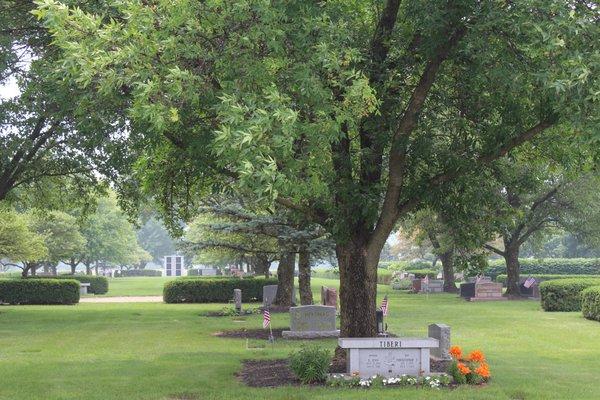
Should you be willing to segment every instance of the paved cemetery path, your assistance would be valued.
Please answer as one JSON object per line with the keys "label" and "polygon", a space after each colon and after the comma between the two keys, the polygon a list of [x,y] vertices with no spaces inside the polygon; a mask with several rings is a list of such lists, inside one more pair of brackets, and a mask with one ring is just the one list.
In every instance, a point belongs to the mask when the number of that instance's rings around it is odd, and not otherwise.
{"label": "paved cemetery path", "polygon": [[117,297],[83,297],[80,299],[80,303],[125,303],[154,302],[163,302],[163,296],[119,296]]}

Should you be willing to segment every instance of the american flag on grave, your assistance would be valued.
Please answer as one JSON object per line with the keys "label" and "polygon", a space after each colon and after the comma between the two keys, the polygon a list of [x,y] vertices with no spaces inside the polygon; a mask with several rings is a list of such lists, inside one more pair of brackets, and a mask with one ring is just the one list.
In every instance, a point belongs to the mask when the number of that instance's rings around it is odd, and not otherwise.
{"label": "american flag on grave", "polygon": [[524,281],[523,286],[528,289],[536,283],[536,280],[532,277],[530,276]]}
{"label": "american flag on grave", "polygon": [[263,328],[265,328],[269,326],[270,324],[270,314],[269,310],[265,309],[263,312]]}
{"label": "american flag on grave", "polygon": [[383,313],[384,316],[387,316],[388,314],[388,299],[386,295],[383,300],[381,305],[381,309]]}

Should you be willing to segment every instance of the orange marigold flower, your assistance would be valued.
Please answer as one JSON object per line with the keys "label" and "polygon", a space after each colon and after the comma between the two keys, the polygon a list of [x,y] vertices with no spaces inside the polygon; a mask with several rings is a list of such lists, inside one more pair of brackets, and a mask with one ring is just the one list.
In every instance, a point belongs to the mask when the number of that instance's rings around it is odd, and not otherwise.
{"label": "orange marigold flower", "polygon": [[477,369],[475,369],[475,373],[486,379],[490,377],[491,375],[489,369],[489,365],[486,363],[484,362],[483,361]]}
{"label": "orange marigold flower", "polygon": [[466,375],[470,373],[471,371],[471,369],[463,363],[459,362],[457,365],[457,367],[462,375]]}
{"label": "orange marigold flower", "polygon": [[479,362],[483,362],[485,361],[485,357],[482,351],[480,350],[475,350],[470,353],[468,358],[469,358],[470,361]]}
{"label": "orange marigold flower", "polygon": [[451,346],[449,350],[450,355],[454,358],[458,360],[462,358],[462,350],[460,346]]}

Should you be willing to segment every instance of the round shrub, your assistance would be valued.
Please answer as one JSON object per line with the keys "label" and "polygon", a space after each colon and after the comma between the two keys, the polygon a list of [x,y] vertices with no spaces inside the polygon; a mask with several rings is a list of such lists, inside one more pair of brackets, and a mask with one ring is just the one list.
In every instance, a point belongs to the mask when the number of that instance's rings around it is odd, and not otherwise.
{"label": "round shrub", "polygon": [[0,282],[0,303],[19,304],[74,304],[79,302],[80,295],[79,294],[80,285],[78,281],[70,279],[2,279]]}
{"label": "round shrub", "polygon": [[104,294],[108,292],[108,279],[102,276],[82,275],[66,275],[50,276],[32,276],[25,279],[64,279],[75,280],[81,283],[90,283],[90,286],[88,288],[88,293],[93,294]]}
{"label": "round shrub", "polygon": [[584,317],[591,320],[600,321],[600,286],[593,286],[595,287],[590,287],[582,291],[581,295],[582,301],[582,312]]}
{"label": "round shrub", "polygon": [[546,311],[581,311],[581,292],[586,288],[600,285],[600,278],[573,278],[569,279],[562,279],[546,281],[540,284],[540,291],[542,308]]}
{"label": "round shrub", "polygon": [[322,382],[326,380],[330,362],[331,356],[328,350],[317,346],[312,345],[310,346],[304,346],[298,350],[290,354],[290,366],[293,372],[302,383],[309,383]]}
{"label": "round shrub", "polygon": [[165,303],[209,303],[214,302],[221,303],[225,303],[233,298],[233,289],[242,289],[242,301],[246,302],[255,301],[262,301],[262,296],[263,286],[277,284],[277,278],[271,278],[267,279],[263,278],[244,279],[236,278],[206,278],[186,277],[173,280],[165,283],[163,291],[163,299]]}

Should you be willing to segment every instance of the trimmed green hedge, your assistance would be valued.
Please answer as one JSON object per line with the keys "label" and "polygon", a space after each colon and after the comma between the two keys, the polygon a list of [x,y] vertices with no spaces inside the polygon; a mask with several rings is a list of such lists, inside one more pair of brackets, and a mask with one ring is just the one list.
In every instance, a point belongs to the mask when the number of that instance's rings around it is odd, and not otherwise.
{"label": "trimmed green hedge", "polygon": [[416,270],[407,270],[406,272],[410,273],[415,275],[415,278],[424,278],[428,275],[430,279],[434,279],[437,277],[438,271],[433,270],[429,269],[422,269],[418,270],[414,269]]}
{"label": "trimmed green hedge", "polygon": [[600,321],[600,286],[594,286],[586,289],[581,293],[582,303],[582,313],[585,318],[593,320]]}
{"label": "trimmed green hedge", "polygon": [[[543,281],[554,280],[558,279],[579,278],[600,278],[600,275],[569,275],[547,274],[521,274],[521,277],[526,277],[530,276],[536,279],[538,282]],[[503,274],[496,276],[496,282],[502,283],[504,285],[506,284],[507,276],[508,275]]]}
{"label": "trimmed green hedge", "polygon": [[80,297],[79,292],[80,286],[78,281],[71,279],[2,279],[0,282],[0,303],[19,304],[73,304],[78,303]]}
{"label": "trimmed green hedge", "polygon": [[[420,271],[421,270],[433,270],[432,263],[425,261],[400,261],[392,263],[387,269],[398,271],[407,271],[411,272],[416,270]],[[436,265],[440,265],[439,263]]]}
{"label": "trimmed green hedge", "polygon": [[65,280],[63,279],[75,280],[82,283],[90,283],[90,286],[88,288],[88,293],[93,294],[104,294],[108,292],[108,279],[102,276],[82,275],[66,275],[50,276],[31,276],[24,279],[56,279]]}
{"label": "trimmed green hedge", "polygon": [[[600,258],[579,258],[567,259],[557,258],[535,259],[526,258],[528,259],[519,259],[521,270],[521,274],[545,274],[568,275],[600,275]],[[506,268],[504,259],[497,259],[489,262],[489,266],[485,273],[494,279],[499,275],[506,274]]]}
{"label": "trimmed green hedge", "polygon": [[233,289],[242,289],[242,301],[246,302],[255,301],[262,301],[262,296],[263,286],[268,285],[277,285],[277,279],[273,278],[266,279],[262,278],[247,279],[231,278],[227,279],[193,278],[188,277],[178,279],[165,283],[163,291],[163,298],[165,303],[226,303],[233,299]]}
{"label": "trimmed green hedge", "polygon": [[546,311],[581,311],[581,292],[586,288],[600,285],[600,278],[572,278],[568,279],[562,279],[546,281],[540,284],[540,291],[542,308]]}
{"label": "trimmed green hedge", "polygon": [[158,277],[162,276],[162,271],[158,270],[144,269],[132,269],[134,270],[129,270],[117,271],[117,274],[115,274],[115,277]]}

